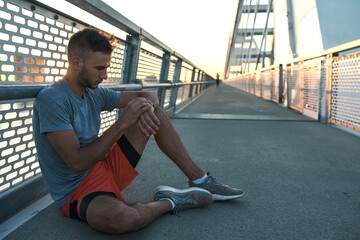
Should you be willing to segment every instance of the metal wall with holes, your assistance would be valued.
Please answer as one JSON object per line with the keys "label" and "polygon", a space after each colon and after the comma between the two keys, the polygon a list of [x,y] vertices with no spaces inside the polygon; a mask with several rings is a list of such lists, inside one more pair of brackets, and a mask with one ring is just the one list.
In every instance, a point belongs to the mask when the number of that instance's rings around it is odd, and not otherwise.
{"label": "metal wall with holes", "polygon": [[[1,51],[0,55],[1,71],[1,85],[36,84],[46,84],[59,80],[66,73],[67,64],[66,46],[69,38],[73,32],[77,31],[86,26],[55,14],[47,10],[23,1],[0,1],[0,41]],[[36,150],[32,135],[32,104],[34,99],[25,100],[0,101],[0,134],[1,140],[0,157],[0,193],[41,173],[36,157]],[[108,74],[109,78],[105,81],[109,84],[120,82],[122,65],[126,44],[121,42],[114,52]],[[103,113],[100,134],[116,119],[117,109],[110,113]]]}
{"label": "metal wall with holes", "polygon": [[320,100],[321,94],[320,95],[321,87],[321,61],[317,61],[316,63],[308,64],[304,63],[303,72],[303,99],[302,104],[304,114],[308,115],[315,119],[319,118],[319,113],[321,104]]}
{"label": "metal wall with holes", "polygon": [[17,84],[22,83],[31,84],[48,83],[60,79],[66,70],[67,64],[66,46],[69,37],[74,32],[78,30],[81,25],[74,27],[75,23],[64,18],[55,20],[54,14],[40,7],[36,7],[29,3],[21,1],[0,1],[0,36],[1,52],[0,56],[1,68],[1,80],[2,84]]}
{"label": "metal wall with holes", "polygon": [[4,102],[0,102],[0,172],[0,192],[4,191],[40,173],[40,168],[37,161],[35,145],[32,134],[32,115],[33,99],[27,99],[23,100],[15,100]]}
{"label": "metal wall with holes", "polygon": [[[275,66],[271,67],[251,73],[245,74],[233,79],[227,79],[225,83],[271,101],[283,103],[288,107],[296,110],[307,116],[324,122],[337,124],[356,131],[360,132],[360,52],[346,53],[360,49],[360,40],[356,40],[324,51],[320,54],[314,55],[308,58],[304,57],[295,59],[284,65],[284,69]],[[256,86],[254,91],[252,86]]]}
{"label": "metal wall with holes", "polygon": [[283,92],[280,88],[279,82],[283,80],[280,76],[279,66],[271,68],[242,75],[242,76],[233,79],[229,79],[224,82],[225,83],[232,86],[255,95],[274,102],[279,102],[279,92]]}
{"label": "metal wall with holes", "polygon": [[[172,82],[174,79],[175,68],[176,62],[175,60],[171,60],[169,66],[168,78],[167,80],[168,82]],[[165,91],[164,107],[165,109],[169,107],[170,105],[171,88],[167,88]]]}
{"label": "metal wall with holes", "polygon": [[349,54],[345,56],[337,57],[333,58],[332,74],[331,97],[331,107],[330,118],[331,122],[343,125],[356,130],[360,130],[360,53],[353,54]]}
{"label": "metal wall with holes", "polygon": [[298,111],[300,111],[301,107],[301,90],[302,92],[301,83],[301,69],[300,64],[295,64],[297,65],[293,65],[287,66],[286,71],[287,93],[288,91],[287,98],[287,102],[289,107],[294,109]]}
{"label": "metal wall with holes", "polygon": [[159,82],[162,63],[162,57],[148,51],[144,49],[141,49],[138,66],[137,73],[137,77],[135,77],[145,83],[152,83]]}

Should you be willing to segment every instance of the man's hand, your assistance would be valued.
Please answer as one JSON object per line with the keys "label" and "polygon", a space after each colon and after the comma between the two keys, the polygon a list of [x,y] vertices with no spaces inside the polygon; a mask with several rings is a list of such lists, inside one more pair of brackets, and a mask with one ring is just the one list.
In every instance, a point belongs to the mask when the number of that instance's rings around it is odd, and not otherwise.
{"label": "man's hand", "polygon": [[148,111],[153,107],[148,104],[148,103],[146,98],[141,97],[137,97],[128,102],[123,110],[123,112],[120,117],[118,121],[122,123],[122,128],[124,129],[130,126],[138,120],[141,115]]}
{"label": "man's hand", "polygon": [[160,125],[160,121],[159,120],[154,113],[154,109],[149,103],[148,105],[152,107],[151,108],[140,115],[140,116],[137,122],[138,126],[140,130],[146,137],[150,137],[151,135],[155,135],[159,128],[157,127]]}

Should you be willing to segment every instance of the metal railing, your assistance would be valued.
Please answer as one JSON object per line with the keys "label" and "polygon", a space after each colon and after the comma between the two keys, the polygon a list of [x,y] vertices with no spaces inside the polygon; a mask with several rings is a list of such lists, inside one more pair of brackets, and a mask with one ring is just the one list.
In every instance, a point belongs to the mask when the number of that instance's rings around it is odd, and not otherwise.
{"label": "metal railing", "polygon": [[[32,109],[34,99],[39,91],[48,84],[61,79],[66,71],[67,65],[66,47],[68,40],[72,33],[91,25],[49,7],[36,1],[14,0],[0,0],[0,153],[0,222],[14,212],[37,197],[47,192],[46,187],[43,181],[32,134]],[[80,8],[85,9],[90,13],[114,26],[124,33],[125,38],[118,38],[119,44],[114,51],[108,73],[108,79],[101,85],[118,91],[137,90],[152,90],[158,93],[161,107],[170,114],[183,105],[203,93],[205,89],[215,83],[213,78],[188,60],[124,17],[101,1],[77,0],[68,1]],[[103,112],[99,135],[115,121],[119,114],[118,109],[111,112]],[[154,48],[147,49],[146,44]]]}
{"label": "metal railing", "polygon": [[360,39],[320,52],[321,53],[305,57],[297,58],[282,65],[276,65],[266,68],[231,79],[224,80],[224,83],[272,101],[283,104],[288,107],[296,110],[303,114],[323,122],[339,125],[360,132],[360,52],[353,52],[360,48]]}

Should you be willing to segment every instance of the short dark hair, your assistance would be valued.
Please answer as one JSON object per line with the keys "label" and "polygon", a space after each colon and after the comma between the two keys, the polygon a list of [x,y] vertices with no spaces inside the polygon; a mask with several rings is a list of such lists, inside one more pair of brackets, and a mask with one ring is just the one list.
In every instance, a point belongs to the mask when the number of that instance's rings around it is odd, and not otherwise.
{"label": "short dark hair", "polygon": [[111,54],[116,46],[117,42],[115,36],[106,33],[93,28],[86,28],[73,34],[70,38],[68,44],[68,51],[67,53],[69,62],[73,56],[77,56],[81,58],[85,58],[88,50],[95,52],[101,52],[107,54]]}

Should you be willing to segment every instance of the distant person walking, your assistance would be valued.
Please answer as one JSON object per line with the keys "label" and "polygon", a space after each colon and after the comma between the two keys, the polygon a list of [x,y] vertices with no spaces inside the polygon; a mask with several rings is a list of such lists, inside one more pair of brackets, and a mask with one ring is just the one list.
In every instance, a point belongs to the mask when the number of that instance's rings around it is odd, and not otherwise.
{"label": "distant person walking", "polygon": [[216,77],[216,82],[217,88],[219,86],[220,78],[219,80],[219,75],[217,72]]}

